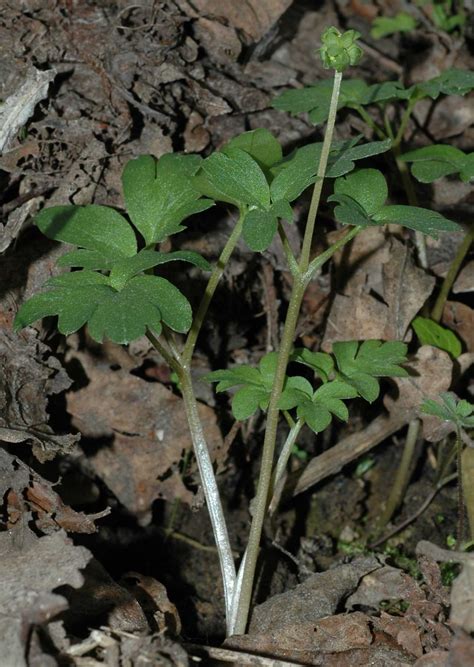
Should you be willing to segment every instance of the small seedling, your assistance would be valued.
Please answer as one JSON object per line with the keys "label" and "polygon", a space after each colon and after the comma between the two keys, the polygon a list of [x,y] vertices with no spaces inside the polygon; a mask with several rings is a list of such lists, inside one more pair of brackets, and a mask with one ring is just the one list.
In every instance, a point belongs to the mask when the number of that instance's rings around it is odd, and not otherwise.
{"label": "small seedling", "polygon": [[[373,142],[362,143],[362,135],[346,141],[332,141],[337,111],[345,105],[357,108],[403,100],[412,108],[413,102],[427,95],[435,98],[442,93],[464,93],[473,86],[474,74],[452,71],[431,82],[407,89],[396,81],[370,86],[359,80],[342,81],[343,72],[362,56],[355,31],[341,33],[333,27],[324,32],[320,54],[325,67],[334,71],[334,77],[307,91],[294,91],[279,98],[278,107],[310,112],[314,121],[327,123],[323,142],[310,144],[284,156],[280,142],[265,128],[244,133],[204,159],[190,155],[167,155],[158,160],[146,155],[127,163],[122,178],[127,217],[105,206],[68,206],[46,209],[37,216],[37,226],[48,237],[77,247],[60,258],[59,266],[77,269],[49,280],[44,290],[21,306],[14,323],[17,330],[45,316],[58,315],[58,330],[67,335],[87,325],[91,337],[100,342],[107,338],[123,345],[145,334],[172,369],[181,392],[219,556],[223,581],[228,634],[245,633],[263,524],[273,493],[304,423],[317,434],[326,429],[334,418],[348,420],[347,400],[358,397],[372,403],[379,394],[379,377],[405,375],[406,346],[402,342],[354,341],[334,343],[332,355],[294,347],[296,327],[305,290],[317,270],[367,226],[380,226],[392,222],[431,236],[456,230],[458,226],[438,213],[420,207],[389,205],[387,182],[379,170],[363,168],[355,171],[356,162],[388,151],[396,141],[390,133]],[[191,363],[196,342],[221,276],[241,236],[253,251],[263,252],[277,235],[280,240],[293,282],[279,349],[263,357],[257,368],[242,366],[212,372],[208,377],[221,392],[237,387],[231,405],[236,419],[246,419],[260,409],[267,414],[261,466],[247,548],[237,573],[220,497],[191,379]],[[238,219],[214,267],[196,253],[178,251],[165,253],[157,248],[164,240],[184,230],[183,222],[194,214],[210,208],[218,201],[237,209]],[[190,262],[203,271],[211,271],[207,287],[194,315],[186,296],[168,280],[155,274],[161,264],[173,261]],[[335,219],[348,230],[318,256],[312,257],[313,236],[324,180],[333,181],[333,194],[328,200],[335,203]],[[285,232],[294,217],[293,203],[310,186],[314,187],[301,247],[295,255]],[[282,413],[291,427],[280,457],[275,461],[276,439]],[[309,368],[314,380],[287,372],[288,362]],[[187,333],[184,343],[174,335]]]}

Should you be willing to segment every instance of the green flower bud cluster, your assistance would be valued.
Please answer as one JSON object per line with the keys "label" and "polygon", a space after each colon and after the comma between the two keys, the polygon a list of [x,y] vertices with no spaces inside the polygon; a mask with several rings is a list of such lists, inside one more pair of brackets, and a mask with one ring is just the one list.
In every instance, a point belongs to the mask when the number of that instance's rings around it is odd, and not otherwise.
{"label": "green flower bud cluster", "polygon": [[341,33],[336,27],[329,27],[324,32],[322,36],[322,45],[319,51],[323,66],[327,69],[334,69],[338,72],[344,71],[347,67],[356,65],[362,57],[364,51],[357,45],[356,40],[361,36],[359,32],[352,30]]}

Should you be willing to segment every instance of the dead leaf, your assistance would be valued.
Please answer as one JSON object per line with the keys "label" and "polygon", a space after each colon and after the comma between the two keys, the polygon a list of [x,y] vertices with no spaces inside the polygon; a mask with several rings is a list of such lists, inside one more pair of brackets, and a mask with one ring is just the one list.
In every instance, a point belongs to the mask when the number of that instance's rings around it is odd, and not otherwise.
{"label": "dead leaf", "polygon": [[413,667],[448,667],[449,651],[435,650],[421,657],[414,663]]}
{"label": "dead leaf", "polygon": [[462,628],[467,633],[474,632],[474,555],[471,561],[463,563],[462,571],[454,581],[452,585],[451,594],[451,604],[450,623],[455,626]]}
{"label": "dead leaf", "polygon": [[472,260],[466,264],[457,277],[452,289],[453,293],[457,294],[462,293],[470,292],[474,291],[474,260]]}
{"label": "dead leaf", "polygon": [[353,251],[352,265],[344,263],[344,271],[351,271],[351,266],[356,269],[345,285],[343,293],[336,295],[330,312],[322,346],[323,350],[330,350],[332,342],[353,339],[356,331],[358,340],[372,339],[387,340],[404,340],[410,323],[431,293],[436,280],[423,270],[416,266],[408,247],[393,237],[388,242],[388,251],[380,233],[366,236]]}
{"label": "dead leaf", "polygon": [[217,21],[201,17],[196,22],[193,27],[196,39],[209,54],[214,62],[225,65],[236,61],[240,54],[242,46],[236,32],[232,27],[224,25]]}
{"label": "dead leaf", "polygon": [[138,573],[132,572],[128,572],[121,579],[120,583],[132,593],[133,597],[139,601],[141,607],[147,616],[154,619],[158,631],[164,633],[174,636],[180,635],[181,631],[181,621],[177,610],[175,606],[169,599],[165,586],[161,583],[152,577],[148,577]]}
{"label": "dead leaf", "polygon": [[356,590],[347,600],[345,604],[346,609],[350,610],[356,606],[360,605],[368,607],[372,607],[378,610],[381,602],[385,600],[404,600],[408,601],[421,600],[425,597],[414,580],[406,573],[394,567],[386,565],[378,569],[365,575],[361,580]]}
{"label": "dead leaf", "polygon": [[57,358],[52,355],[48,347],[37,338],[36,332],[32,329],[28,329],[17,335],[4,328],[0,328],[0,429],[0,437],[9,442],[21,442],[27,440],[33,441],[33,453],[42,462],[53,458],[57,453],[71,451],[78,439],[76,435],[56,435],[48,424],[49,416],[47,412],[48,396],[62,392],[70,386],[71,382]]}
{"label": "dead leaf", "polygon": [[[68,410],[73,416],[73,423],[85,437],[104,440],[96,452],[91,454],[89,459],[95,471],[123,504],[145,522],[151,518],[150,512],[152,503],[158,498],[172,499],[177,498],[192,505],[194,494],[185,487],[179,468],[179,463],[184,453],[191,448],[191,441],[181,399],[160,384],[147,382],[122,370],[111,371],[109,367],[92,366],[88,367],[90,383],[79,391],[69,393],[67,399]],[[214,460],[221,458],[223,443],[213,410],[201,404],[199,410]]]}
{"label": "dead leaf", "polygon": [[465,343],[467,352],[474,352],[474,310],[464,303],[449,301],[445,303],[442,319],[442,323],[455,332],[462,340]]}
{"label": "dead leaf", "polygon": [[30,626],[45,624],[68,607],[66,598],[53,592],[58,588],[65,585],[80,588],[84,580],[80,572],[91,558],[90,552],[83,547],[75,547],[62,531],[39,538],[29,529],[26,522],[20,522],[15,528],[7,532],[0,533],[0,549],[1,607],[4,621],[0,626],[0,653],[3,665],[26,666],[25,656]]}
{"label": "dead leaf", "polygon": [[[393,382],[397,385],[399,394],[397,398],[386,395],[383,400],[392,417],[405,415],[406,423],[415,417],[425,399],[438,397],[440,393],[449,389],[452,381],[452,373],[453,363],[448,353],[434,347],[425,345],[420,348],[415,356],[411,359],[407,365],[410,375],[404,378],[393,378]],[[438,430],[440,426],[440,420],[428,415],[420,414],[423,424],[423,436],[430,441],[438,439]]]}
{"label": "dead leaf", "polygon": [[318,619],[334,614],[341,600],[354,590],[363,576],[380,568],[380,563],[375,557],[355,559],[352,563],[337,566],[330,570],[312,575],[293,589],[279,595],[274,596],[265,602],[256,606],[252,614],[249,633],[260,635],[282,630],[286,627],[293,627],[299,623],[313,623]]}
{"label": "dead leaf", "polygon": [[420,630],[414,622],[410,621],[405,618],[396,616],[392,616],[386,613],[382,612],[381,617],[372,619],[375,628],[393,638],[402,649],[408,653],[418,658],[423,655],[423,649],[420,636]]}
{"label": "dead leaf", "polygon": [[222,19],[228,25],[245,32],[251,41],[259,41],[292,3],[294,0],[248,0],[244,3],[236,3],[231,0],[194,0],[190,2],[186,0],[178,0],[178,4],[183,11],[189,15],[197,18],[205,16]]}

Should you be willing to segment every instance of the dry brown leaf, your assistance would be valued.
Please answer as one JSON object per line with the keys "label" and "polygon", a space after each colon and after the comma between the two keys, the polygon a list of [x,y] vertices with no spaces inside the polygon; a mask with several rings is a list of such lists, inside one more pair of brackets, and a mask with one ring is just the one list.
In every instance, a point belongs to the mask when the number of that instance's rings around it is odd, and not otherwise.
{"label": "dry brown leaf", "polygon": [[14,443],[30,440],[33,444],[33,452],[38,459],[43,462],[52,458],[59,452],[69,452],[78,440],[76,435],[56,435],[48,424],[49,418],[47,410],[49,395],[60,393],[69,387],[71,382],[57,358],[51,355],[49,348],[37,338],[36,332],[30,328],[17,335],[4,328],[0,328],[0,439]]}
{"label": "dry brown leaf", "polygon": [[[422,403],[428,398],[437,398],[441,392],[448,390],[451,384],[453,364],[448,353],[431,346],[422,346],[418,351],[415,357],[410,360],[408,366],[410,373],[409,377],[401,378],[392,378],[398,387],[399,395],[395,399],[388,395],[384,396],[384,403],[392,416],[399,415],[404,416],[407,422],[416,416]],[[423,424],[423,436],[430,441],[438,441],[441,425],[440,420],[429,415],[420,414]]]}
{"label": "dry brown leaf", "polygon": [[[184,486],[178,465],[184,453],[192,447],[183,406],[182,400],[160,384],[147,382],[122,370],[112,372],[108,366],[100,367],[88,366],[90,382],[86,387],[68,394],[68,410],[73,416],[73,423],[86,438],[103,439],[103,443],[89,459],[95,471],[123,504],[145,522],[149,520],[152,503],[158,498],[172,499],[178,498],[191,505],[195,495]],[[223,442],[213,410],[201,404],[199,410],[213,458],[222,461]]]}
{"label": "dry brown leaf", "polygon": [[179,7],[189,15],[196,18],[206,16],[223,20],[227,24],[244,32],[253,41],[257,41],[262,38],[288,7],[292,4],[293,0],[248,0],[244,3],[237,3],[232,0],[191,0],[178,0]]}
{"label": "dry brown leaf", "polygon": [[465,562],[461,572],[453,583],[451,591],[451,604],[450,623],[454,626],[461,628],[468,633],[474,632],[474,555],[471,562]]}
{"label": "dry brown leaf", "polygon": [[409,325],[432,291],[435,279],[423,270],[416,266],[408,248],[395,238],[391,238],[387,246],[381,234],[366,235],[349,257],[349,267],[344,266],[344,271],[351,271],[351,266],[356,269],[345,285],[343,293],[336,295],[329,316],[322,348],[328,350],[334,341],[351,340],[357,331],[357,339],[404,340]]}
{"label": "dry brown leaf", "polygon": [[83,547],[75,547],[62,531],[39,538],[29,529],[26,522],[21,522],[12,530],[0,533],[0,578],[2,582],[0,603],[4,620],[0,625],[0,654],[3,665],[25,666],[26,645],[31,626],[46,624],[59,613],[67,609],[67,600],[53,591],[66,584],[75,588],[82,586],[84,579],[80,572],[91,558],[90,552]]}
{"label": "dry brown leaf", "polygon": [[472,260],[466,264],[466,265],[461,271],[456,279],[452,289],[453,293],[457,294],[462,293],[470,292],[474,291],[474,260]]}
{"label": "dry brown leaf", "polygon": [[276,631],[301,623],[313,623],[318,619],[335,613],[338,606],[343,599],[356,588],[361,578],[369,573],[380,568],[380,563],[375,557],[355,559],[352,563],[337,566],[330,570],[312,575],[293,589],[279,595],[274,596],[265,602],[256,606],[252,614],[249,633],[259,635]]}
{"label": "dry brown leaf", "polygon": [[442,323],[455,332],[462,340],[465,343],[467,352],[474,352],[474,310],[464,303],[449,301],[445,304],[442,319]]}
{"label": "dry brown leaf", "polygon": [[121,578],[120,583],[132,593],[133,597],[139,601],[141,608],[147,616],[154,619],[157,628],[159,632],[166,633],[173,636],[178,636],[181,632],[181,621],[177,610],[175,606],[169,599],[165,586],[155,579],[135,572],[128,572]]}
{"label": "dry brown leaf", "polygon": [[380,618],[373,618],[372,621],[376,629],[394,638],[398,645],[406,652],[418,658],[423,655],[423,649],[420,634],[420,630],[414,622],[398,616],[392,616],[386,613],[382,612]]}
{"label": "dry brown leaf", "polygon": [[357,589],[347,600],[345,605],[346,609],[350,610],[356,606],[361,605],[374,608],[378,610],[380,603],[384,600],[398,600],[403,599],[407,601],[423,600],[425,597],[414,580],[409,575],[394,567],[389,566],[385,566],[369,573],[362,578]]}

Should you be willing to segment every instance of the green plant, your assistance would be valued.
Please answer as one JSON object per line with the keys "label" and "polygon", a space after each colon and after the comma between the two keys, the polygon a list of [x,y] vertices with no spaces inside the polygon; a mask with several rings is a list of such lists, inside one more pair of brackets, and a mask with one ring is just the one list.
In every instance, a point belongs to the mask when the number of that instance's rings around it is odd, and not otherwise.
{"label": "green plant", "polygon": [[[452,424],[456,435],[456,440],[455,444],[457,461],[458,481],[458,489],[459,493],[458,504],[459,518],[457,536],[458,544],[463,539],[464,529],[464,503],[466,503],[470,527],[470,540],[474,539],[474,496],[472,492],[472,467],[474,462],[472,442],[468,437],[468,444],[463,451],[463,437],[464,429],[474,429],[474,405],[465,400],[460,400],[450,392],[445,392],[440,395],[441,402],[430,399],[426,400],[420,408],[423,413],[434,416],[443,421]],[[470,474],[465,478],[462,471],[468,466]]]}
{"label": "green plant", "polygon": [[[466,21],[466,17],[463,3],[458,3],[452,0],[418,0],[417,5],[425,8],[425,12],[435,27],[447,33],[450,33],[464,28]],[[392,17],[382,16],[377,17],[373,20],[371,30],[371,36],[375,39],[380,39],[394,34],[408,32],[413,30],[418,27],[419,21],[411,14],[402,11]],[[426,23],[426,18],[424,14],[418,17]],[[415,7],[414,12],[418,11]]]}
{"label": "green plant", "polygon": [[[317,270],[365,227],[393,222],[430,235],[455,230],[457,225],[437,213],[419,207],[386,205],[387,185],[382,173],[373,169],[354,170],[356,161],[387,151],[393,143],[391,137],[360,145],[361,138],[333,142],[333,133],[340,96],[343,69],[356,63],[362,54],[354,31],[342,34],[332,27],[325,32],[320,52],[325,67],[334,69],[334,80],[323,84],[327,103],[323,116],[327,123],[323,142],[311,144],[284,156],[280,144],[269,131],[260,129],[242,134],[205,159],[189,155],[167,155],[157,161],[148,155],[128,162],[123,174],[123,191],[129,220],[113,209],[100,206],[56,207],[40,212],[36,225],[49,238],[78,246],[61,258],[58,265],[78,269],[55,278],[20,308],[14,324],[17,330],[45,316],[58,315],[58,329],[66,335],[87,324],[91,337],[100,342],[106,337],[123,345],[145,334],[172,369],[182,396],[221,564],[228,633],[243,633],[246,627],[263,523],[273,492],[300,431],[305,423],[317,434],[326,428],[334,417],[345,420],[349,416],[345,401],[358,396],[370,402],[379,396],[379,376],[406,374],[401,365],[407,357],[404,343],[372,341],[335,343],[332,355],[293,347],[297,321],[305,290]],[[218,382],[219,392],[238,386],[231,405],[236,417],[243,420],[259,409],[267,413],[261,465],[247,550],[236,573],[223,510],[192,383],[190,370],[194,349],[218,283],[241,235],[253,251],[264,251],[278,233],[293,281],[279,351],[263,357],[257,368],[243,366],[211,373],[207,379]],[[165,239],[182,231],[184,219],[213,205],[220,201],[237,208],[238,218],[217,262],[212,267],[196,253],[178,251],[165,253],[155,248]],[[175,285],[154,273],[156,268],[169,261],[186,261],[211,274],[194,318],[188,300]],[[348,231],[318,256],[312,257],[312,243],[324,179],[336,179],[331,201],[336,202],[335,217]],[[284,221],[293,222],[292,203],[312,184],[313,191],[301,247],[295,255],[286,236]],[[282,411],[291,428],[279,459],[275,462],[276,437]],[[289,361],[311,369],[315,381],[286,372]],[[453,74],[454,79],[434,87],[467,88],[463,78]],[[399,92],[403,88],[389,82],[381,99]],[[182,345],[173,332],[188,334]],[[366,92],[372,87],[355,83]]]}

